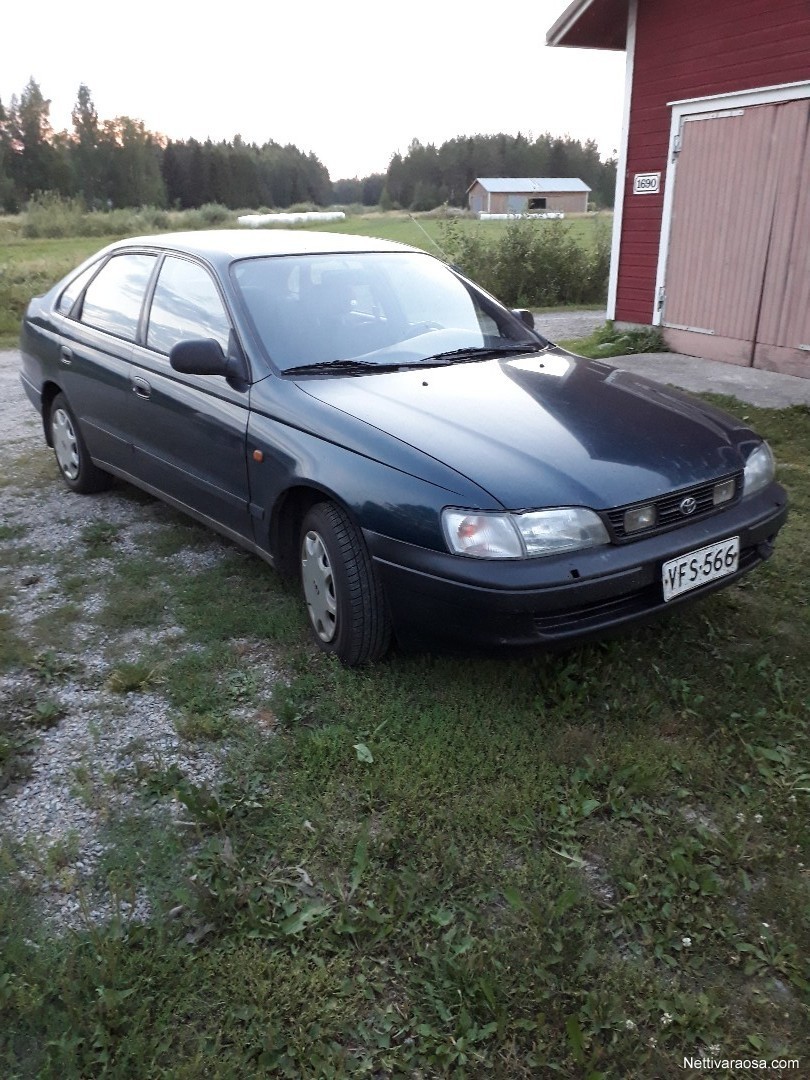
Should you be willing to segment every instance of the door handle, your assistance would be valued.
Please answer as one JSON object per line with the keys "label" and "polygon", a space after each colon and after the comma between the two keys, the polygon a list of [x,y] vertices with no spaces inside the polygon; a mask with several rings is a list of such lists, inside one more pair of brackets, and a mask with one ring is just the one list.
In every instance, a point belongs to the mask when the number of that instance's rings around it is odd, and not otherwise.
{"label": "door handle", "polygon": [[73,353],[71,349],[66,346],[62,346],[60,352],[60,362],[64,365],[69,366],[73,360]]}
{"label": "door handle", "polygon": [[147,381],[134,375],[131,380],[131,387],[134,393],[141,398],[146,399],[150,398],[151,394],[151,386]]}

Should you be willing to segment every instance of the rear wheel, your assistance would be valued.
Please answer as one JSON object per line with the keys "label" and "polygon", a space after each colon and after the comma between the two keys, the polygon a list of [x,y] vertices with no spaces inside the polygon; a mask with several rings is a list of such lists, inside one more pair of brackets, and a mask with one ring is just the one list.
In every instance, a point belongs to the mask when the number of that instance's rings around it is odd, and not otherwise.
{"label": "rear wheel", "polygon": [[60,393],[53,400],[50,412],[50,434],[57,463],[66,485],[78,493],[91,493],[100,491],[108,487],[112,478],[92,463],[77,421],[70,408],[64,395]]}
{"label": "rear wheel", "polygon": [[344,510],[332,502],[322,502],[312,507],[305,516],[300,533],[300,561],[303,589],[311,626],[316,642],[322,650],[335,656],[347,666],[354,666],[378,659],[388,650],[391,637],[391,628],[381,589],[361,534]]}

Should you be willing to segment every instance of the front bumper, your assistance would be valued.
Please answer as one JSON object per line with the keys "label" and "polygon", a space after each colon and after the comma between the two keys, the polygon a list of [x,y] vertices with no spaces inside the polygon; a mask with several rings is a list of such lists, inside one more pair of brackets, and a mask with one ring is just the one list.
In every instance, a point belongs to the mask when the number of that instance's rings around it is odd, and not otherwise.
{"label": "front bumper", "polygon": [[[787,496],[780,484],[773,485],[713,516],[646,539],[545,558],[509,561],[466,558],[410,545],[369,531],[363,533],[384,587],[396,633],[403,641],[437,636],[484,645],[516,645],[564,642],[600,634],[657,614],[731,584],[772,555],[774,541],[787,516]],[[662,565],[669,560],[737,534],[740,538],[739,571],[665,602],[663,598]]]}

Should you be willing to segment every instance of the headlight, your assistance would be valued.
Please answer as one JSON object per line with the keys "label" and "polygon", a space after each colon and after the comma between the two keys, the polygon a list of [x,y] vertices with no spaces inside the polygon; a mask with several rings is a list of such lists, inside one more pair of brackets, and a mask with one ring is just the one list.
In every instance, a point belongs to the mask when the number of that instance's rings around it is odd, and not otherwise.
{"label": "headlight", "polygon": [[751,453],[746,462],[744,470],[744,479],[743,496],[748,496],[764,488],[773,481],[775,474],[775,460],[768,444],[764,442]]}
{"label": "headlight", "polygon": [[449,508],[443,511],[442,521],[445,534],[450,550],[455,553],[479,558],[508,559],[545,556],[607,544],[610,538],[601,520],[593,511],[583,508],[571,507],[529,512],[521,514],[476,512]]}

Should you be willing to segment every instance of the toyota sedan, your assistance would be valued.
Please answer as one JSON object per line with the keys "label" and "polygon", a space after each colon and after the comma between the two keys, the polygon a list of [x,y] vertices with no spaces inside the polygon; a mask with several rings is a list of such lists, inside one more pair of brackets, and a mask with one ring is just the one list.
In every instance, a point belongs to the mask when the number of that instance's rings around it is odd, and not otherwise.
{"label": "toyota sedan", "polygon": [[22,379],[67,487],[81,494],[99,491],[117,476],[211,526],[300,581],[315,643],[350,666],[380,658],[394,637],[411,642],[439,635],[490,645],[543,645],[599,634],[679,606],[737,581],[770,556],[788,508],[769,447],[748,425],[695,399],[604,364],[574,357],[537,335],[530,313],[509,310],[454,269],[418,249],[366,238],[301,231],[218,231],[136,238],[106,247],[29,305],[22,327]]}

